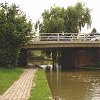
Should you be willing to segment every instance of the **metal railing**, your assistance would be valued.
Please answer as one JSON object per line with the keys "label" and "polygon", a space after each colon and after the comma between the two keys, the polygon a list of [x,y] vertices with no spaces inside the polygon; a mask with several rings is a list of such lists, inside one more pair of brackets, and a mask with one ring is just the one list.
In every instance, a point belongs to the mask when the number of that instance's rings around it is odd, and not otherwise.
{"label": "metal railing", "polygon": [[97,37],[93,35],[95,34],[93,33],[88,34],[82,33],[39,33],[39,36],[37,36],[33,37],[31,41],[33,42],[44,41],[91,41],[91,39]]}

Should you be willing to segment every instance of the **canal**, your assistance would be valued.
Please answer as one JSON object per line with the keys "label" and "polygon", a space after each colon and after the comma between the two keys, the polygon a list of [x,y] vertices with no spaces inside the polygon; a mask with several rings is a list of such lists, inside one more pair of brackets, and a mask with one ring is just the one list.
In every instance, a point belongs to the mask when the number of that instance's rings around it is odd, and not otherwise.
{"label": "canal", "polygon": [[60,70],[62,69],[58,67],[57,70],[53,71],[53,70],[48,71],[47,69],[46,73],[47,79],[53,96],[55,98],[60,98],[57,100],[100,100],[100,72],[99,70],[77,69],[62,71]]}
{"label": "canal", "polygon": [[53,98],[55,98],[55,100],[100,100],[100,70],[96,70],[82,69],[72,69],[64,70],[62,71],[60,66],[55,66],[55,70],[53,70],[52,64],[51,66],[49,62],[47,65],[43,65],[43,61],[41,64],[41,65],[45,70],[48,82],[49,85],[52,93]]}

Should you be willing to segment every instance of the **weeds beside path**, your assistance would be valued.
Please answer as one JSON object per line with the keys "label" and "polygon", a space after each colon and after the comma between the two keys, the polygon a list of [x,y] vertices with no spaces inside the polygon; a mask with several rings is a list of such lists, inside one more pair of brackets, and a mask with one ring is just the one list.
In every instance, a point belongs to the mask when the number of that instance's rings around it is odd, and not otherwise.
{"label": "weeds beside path", "polygon": [[[39,69],[36,74],[35,77],[35,81],[34,79],[36,86],[35,84],[35,88],[34,86],[31,92],[31,95],[29,99],[30,100],[50,100],[51,94],[50,88],[49,88],[48,84],[45,73],[43,69]],[[34,82],[33,81],[33,83],[34,83]]]}
{"label": "weeds beside path", "polygon": [[2,94],[13,84],[15,80],[17,80],[22,73],[24,71],[22,69],[16,68],[8,69],[4,68],[0,68],[0,94]]}

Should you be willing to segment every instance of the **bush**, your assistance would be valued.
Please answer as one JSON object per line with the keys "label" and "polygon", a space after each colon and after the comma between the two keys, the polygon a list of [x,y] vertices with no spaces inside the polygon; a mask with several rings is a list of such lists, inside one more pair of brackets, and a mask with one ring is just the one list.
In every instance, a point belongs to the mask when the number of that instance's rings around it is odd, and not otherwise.
{"label": "bush", "polygon": [[9,49],[5,49],[7,48],[3,49],[0,49],[0,65],[3,66],[8,67],[12,66],[16,66],[17,62],[18,55],[19,51],[18,53],[19,50],[17,48]]}
{"label": "bush", "polygon": [[22,11],[20,11],[19,7],[14,4],[13,4],[9,6],[8,7],[8,3],[3,4],[2,2],[0,5],[0,65],[3,66],[15,66],[17,62],[19,51],[21,46],[30,40],[32,35],[32,26],[31,21],[27,21],[26,16]]}

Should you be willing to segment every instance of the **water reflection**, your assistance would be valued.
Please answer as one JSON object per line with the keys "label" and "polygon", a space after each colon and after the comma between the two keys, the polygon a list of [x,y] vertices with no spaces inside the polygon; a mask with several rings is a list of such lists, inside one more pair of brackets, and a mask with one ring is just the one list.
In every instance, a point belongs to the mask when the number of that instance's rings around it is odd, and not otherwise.
{"label": "water reflection", "polygon": [[52,94],[54,98],[61,98],[57,100],[100,100],[100,70],[90,70],[76,69],[63,71],[61,70],[61,66],[56,65],[56,66],[53,67],[51,64],[53,63],[48,62],[44,63],[43,61],[41,62],[40,63],[35,61],[35,64],[39,64],[43,67],[46,72],[46,74],[48,81]]}
{"label": "water reflection", "polygon": [[54,97],[58,97],[62,100],[100,100],[100,71],[94,70],[71,70],[61,71],[60,67],[59,67],[54,71],[52,71],[52,76],[50,71],[46,71],[46,73],[48,81],[49,84],[52,92],[52,94]]}

